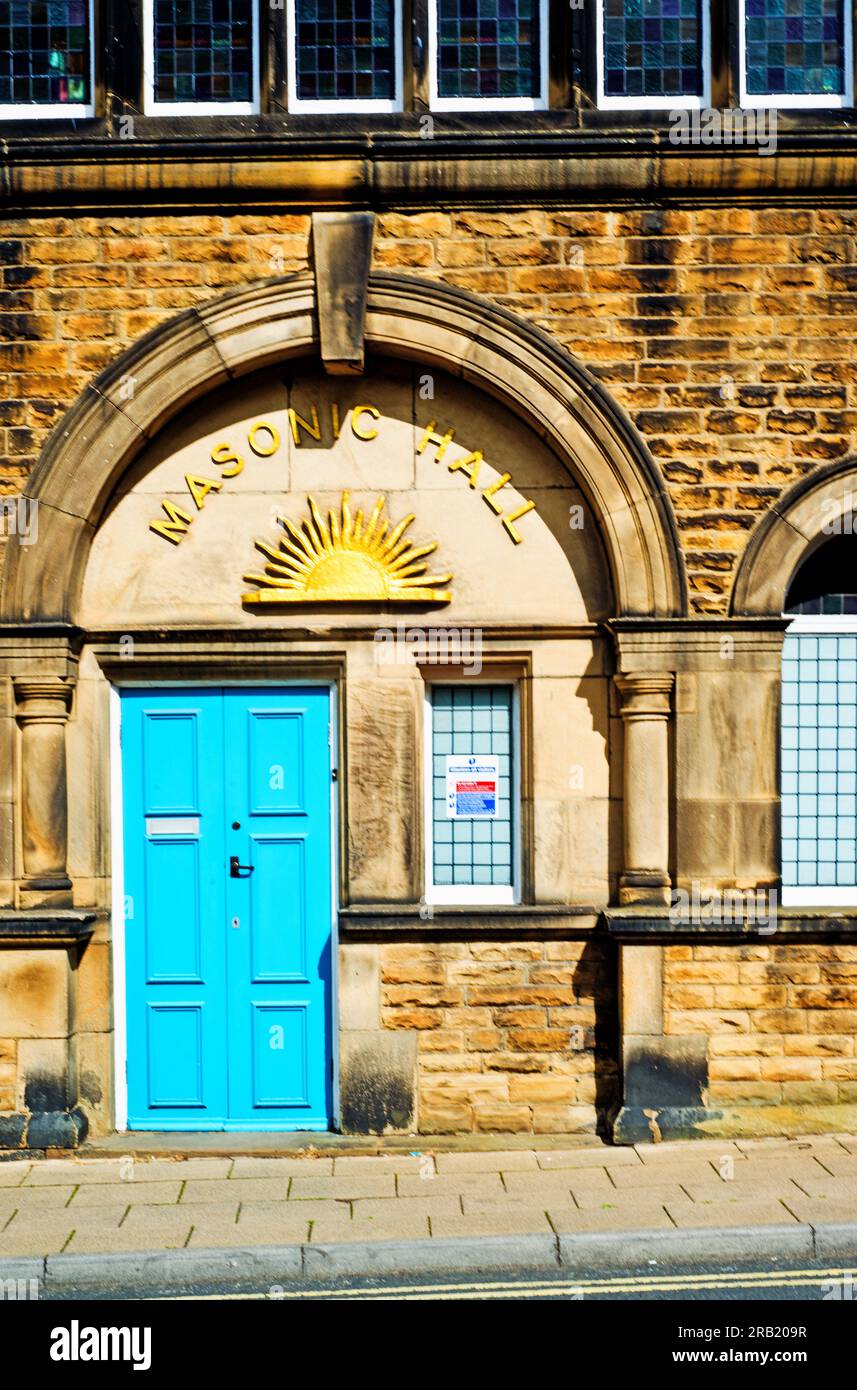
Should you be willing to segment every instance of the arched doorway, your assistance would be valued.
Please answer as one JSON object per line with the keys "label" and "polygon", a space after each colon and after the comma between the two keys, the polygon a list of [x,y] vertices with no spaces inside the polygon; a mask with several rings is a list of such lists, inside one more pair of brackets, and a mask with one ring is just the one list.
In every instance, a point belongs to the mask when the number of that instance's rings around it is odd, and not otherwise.
{"label": "arched doorway", "polygon": [[[25,853],[20,886],[57,910],[73,901],[95,911],[100,925],[73,968],[92,1011],[72,1024],[73,1045],[93,1078],[86,1114],[96,1127],[227,1128],[565,1126],[595,1128],[613,1086],[615,985],[605,948],[590,938],[599,907],[618,895],[622,804],[610,787],[617,729],[607,620],[679,618],[686,610],[682,567],[664,487],[639,438],[596,381],[539,332],[474,297],[405,278],[378,276],[369,281],[364,376],[337,380],[320,371],[313,283],[280,281],[223,297],[152,334],[90,386],[53,436],[27,490],[40,513],[40,554],[9,550],[3,578],[3,620],[25,641],[27,675],[58,715],[49,749],[21,731],[21,755],[64,791],[52,810],[22,801],[22,816],[50,846],[50,873],[33,874]],[[533,964],[531,1029],[514,1006],[523,978],[504,994],[480,942],[521,932]],[[278,924],[310,895],[318,911],[314,927],[306,916],[288,951]],[[299,813],[322,858],[289,869]],[[533,1047],[549,1083],[522,1079],[513,1054]],[[265,743],[297,720],[303,730],[286,762]],[[567,964],[555,966],[546,925],[561,922]],[[236,1057],[216,1045],[254,1014]],[[458,1045],[472,1049],[472,1075],[462,1099]],[[634,709],[634,718],[665,720],[660,684],[657,709]],[[319,690],[326,702],[312,734],[309,706]],[[580,1059],[568,1067],[568,1032],[580,1039]],[[223,1095],[241,1075],[245,1102]],[[169,851],[176,868],[150,870]],[[633,698],[652,699],[648,676]],[[49,652],[35,638],[50,629]]]}

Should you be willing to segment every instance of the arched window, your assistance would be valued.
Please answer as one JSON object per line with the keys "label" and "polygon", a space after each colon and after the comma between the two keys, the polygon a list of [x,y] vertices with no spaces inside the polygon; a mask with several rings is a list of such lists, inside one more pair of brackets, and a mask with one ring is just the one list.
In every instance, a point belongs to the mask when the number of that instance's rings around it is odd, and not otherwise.
{"label": "arched window", "polygon": [[786,597],[785,616],[793,618],[784,641],[781,733],[782,879],[784,904],[831,905],[857,903],[857,537],[848,534],[832,537],[809,556],[794,577]]}

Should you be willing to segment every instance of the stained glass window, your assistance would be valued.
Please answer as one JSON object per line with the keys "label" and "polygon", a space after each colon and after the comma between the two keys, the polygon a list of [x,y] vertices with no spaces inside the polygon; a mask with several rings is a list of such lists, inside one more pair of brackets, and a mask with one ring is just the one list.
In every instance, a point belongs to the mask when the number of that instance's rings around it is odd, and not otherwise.
{"label": "stained glass window", "polygon": [[837,95],[844,91],[844,29],[842,0],[745,0],[746,88],[749,95],[781,94],[786,95]]}
{"label": "stained glass window", "polygon": [[295,0],[296,64],[297,97],[301,100],[374,100],[393,101],[396,97],[394,0]]}
{"label": "stained glass window", "polygon": [[539,0],[437,0],[437,86],[439,98],[475,99],[524,98],[537,99],[541,92]]}
{"label": "stained glass window", "polygon": [[58,0],[54,3],[18,3],[13,0],[0,0],[0,104],[87,105],[91,103],[90,58],[90,24],[88,0]]}
{"label": "stained glass window", "polygon": [[702,31],[701,0],[603,0],[603,39],[604,91],[606,96],[631,98],[700,96],[703,90],[702,67]]}
{"label": "stained glass window", "polygon": [[252,0],[154,0],[154,96],[157,103],[252,102],[253,44]]}
{"label": "stained glass window", "polygon": [[[432,686],[433,825],[432,830],[433,877],[434,885],[495,885],[508,886],[513,882],[512,760],[513,756],[512,686],[472,685]],[[499,760],[495,817],[483,819],[451,818],[447,813],[446,756],[493,755]]]}

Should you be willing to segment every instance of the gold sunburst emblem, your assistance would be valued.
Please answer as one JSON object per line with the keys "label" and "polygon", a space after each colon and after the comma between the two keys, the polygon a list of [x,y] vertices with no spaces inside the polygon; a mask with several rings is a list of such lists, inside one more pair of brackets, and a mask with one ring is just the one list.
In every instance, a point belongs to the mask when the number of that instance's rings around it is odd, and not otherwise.
{"label": "gold sunburst emblem", "polygon": [[342,493],[340,512],[329,510],[326,521],[312,496],[308,497],[309,514],[298,527],[284,516],[278,519],[285,532],[276,546],[257,539],[256,547],[267,559],[264,574],[246,574],[245,580],[259,584],[259,590],[243,594],[244,603],[297,603],[352,602],[449,603],[452,595],[447,587],[453,576],[427,574],[426,557],[437,549],[437,541],[416,547],[404,536],[415,517],[411,513],[390,530],[390,523],[383,515],[387,499],[380,495],[367,519],[360,508],[351,516],[348,491]]}

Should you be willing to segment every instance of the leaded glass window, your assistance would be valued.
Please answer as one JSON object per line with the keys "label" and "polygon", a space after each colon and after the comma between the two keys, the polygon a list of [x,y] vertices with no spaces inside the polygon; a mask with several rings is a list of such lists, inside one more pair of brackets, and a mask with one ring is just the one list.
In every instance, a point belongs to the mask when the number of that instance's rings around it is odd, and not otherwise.
{"label": "leaded glass window", "polygon": [[857,885],[857,635],[788,633],[784,641],[781,771],[783,888],[850,887]]}
{"label": "leaded glass window", "polygon": [[747,96],[782,95],[787,97],[843,94],[845,87],[845,32],[842,0],[744,0],[745,82]]}
{"label": "leaded glass window", "polygon": [[809,557],[791,584],[784,611],[794,620],[784,639],[782,673],[781,746],[781,833],[783,898],[786,903],[854,902],[857,891],[857,592],[855,540],[850,532],[830,539]]}
{"label": "leaded glass window", "polygon": [[40,106],[88,106],[92,103],[91,80],[91,41],[89,0],[57,0],[53,3],[19,3],[15,0],[0,0],[0,105],[33,104]]}
{"label": "leaded glass window", "polygon": [[543,104],[542,20],[543,8],[540,0],[436,0],[436,95],[441,101],[484,102],[494,105],[503,100]]}
{"label": "leaded glass window", "polygon": [[[445,889],[448,899],[458,889],[476,890],[511,889],[514,882],[515,820],[513,801],[515,793],[514,766],[514,689],[508,685],[434,685],[431,690],[431,874],[434,887]],[[454,784],[461,794],[453,816],[450,805],[450,768],[475,758],[477,768],[472,785],[466,778]],[[485,760],[481,773],[479,759]]]}
{"label": "leaded glass window", "polygon": [[299,102],[373,102],[394,103],[397,97],[395,0],[295,0],[295,94]]}
{"label": "leaded glass window", "polygon": [[676,99],[701,97],[704,89],[703,72],[703,0],[602,0],[602,43],[603,93],[606,98],[634,100],[642,106],[646,99]]}
{"label": "leaded glass window", "polygon": [[152,38],[153,96],[156,105],[227,104],[250,105],[254,100],[254,45],[253,0],[153,0]]}

